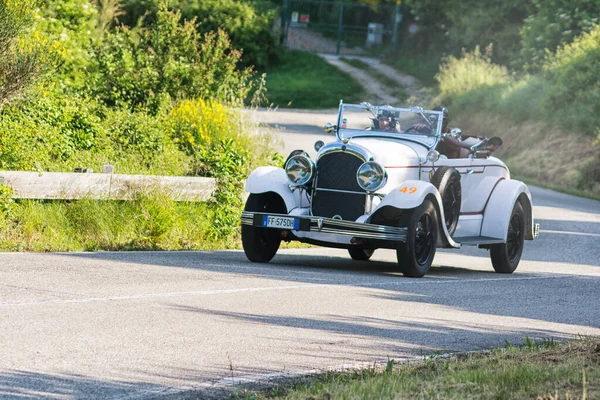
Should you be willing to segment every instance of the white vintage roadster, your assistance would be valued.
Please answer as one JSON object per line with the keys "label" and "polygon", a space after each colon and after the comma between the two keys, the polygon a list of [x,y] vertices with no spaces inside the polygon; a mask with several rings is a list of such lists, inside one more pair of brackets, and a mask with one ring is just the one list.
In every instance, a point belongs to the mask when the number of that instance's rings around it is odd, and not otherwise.
{"label": "white vintage roadster", "polygon": [[447,131],[443,110],[424,110],[419,107],[407,108],[378,107],[365,103],[358,105],[340,103],[337,124],[326,126],[326,131],[335,131],[337,140],[325,145],[322,141],[316,142],[317,158],[313,160],[303,151],[292,151],[283,168],[261,167],[252,172],[245,185],[249,196],[241,219],[243,248],[248,259],[254,262],[268,262],[274,257],[282,240],[294,240],[323,246],[347,249],[354,260],[368,260],[377,248],[396,249],[399,270],[406,276],[421,277],[430,269],[437,247],[458,248],[464,245],[475,245],[489,250],[494,270],[500,273],[511,273],[518,267],[525,240],[534,240],[540,227],[534,223],[530,191],[524,183],[510,178],[509,170],[503,162],[490,155],[503,143],[499,138],[463,137],[458,129]]}

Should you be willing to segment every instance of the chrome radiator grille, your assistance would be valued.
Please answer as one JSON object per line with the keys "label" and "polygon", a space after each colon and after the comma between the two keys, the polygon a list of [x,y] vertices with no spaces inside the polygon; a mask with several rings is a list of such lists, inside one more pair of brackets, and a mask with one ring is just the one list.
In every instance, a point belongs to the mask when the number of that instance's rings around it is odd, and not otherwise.
{"label": "chrome radiator grille", "polygon": [[352,154],[343,152],[335,152],[322,156],[317,163],[317,170],[316,185],[312,200],[312,211],[314,216],[318,216],[332,218],[338,214],[343,220],[354,221],[365,212],[366,196],[365,192],[358,184],[356,178],[356,172],[364,160]]}

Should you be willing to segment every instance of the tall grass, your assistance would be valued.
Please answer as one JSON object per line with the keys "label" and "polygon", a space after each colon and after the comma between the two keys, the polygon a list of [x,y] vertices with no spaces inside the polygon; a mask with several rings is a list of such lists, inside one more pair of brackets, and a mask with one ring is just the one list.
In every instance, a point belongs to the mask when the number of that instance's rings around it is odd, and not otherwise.
{"label": "tall grass", "polygon": [[509,165],[524,177],[569,191],[580,192],[595,198],[600,197],[600,77],[596,71],[600,69],[600,25],[548,57],[543,72],[535,75],[521,75],[509,74],[506,68],[493,64],[488,56],[477,49],[472,52],[465,52],[461,58],[449,57],[444,60],[436,77],[439,84],[440,93],[436,101],[452,106],[453,113],[460,115],[461,128],[472,134],[497,135],[507,139],[501,155],[505,157]]}

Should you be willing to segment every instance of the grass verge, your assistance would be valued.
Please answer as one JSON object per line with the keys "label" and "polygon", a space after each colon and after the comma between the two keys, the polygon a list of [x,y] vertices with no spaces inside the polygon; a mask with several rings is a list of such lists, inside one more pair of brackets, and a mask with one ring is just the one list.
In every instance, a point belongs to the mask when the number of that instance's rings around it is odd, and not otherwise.
{"label": "grass verge", "polygon": [[364,92],[362,86],[350,76],[331,65],[317,55],[301,51],[284,51],[280,63],[267,71],[267,99],[273,106],[306,109],[323,109],[336,108],[341,98],[347,103],[356,103],[362,100]]}
{"label": "grass verge", "polygon": [[267,390],[238,392],[230,397],[236,399],[265,399],[276,398],[299,399],[434,399],[554,399],[596,399],[600,397],[600,339],[589,339],[559,344],[551,340],[534,342],[527,338],[524,346],[515,347],[510,345],[506,348],[483,353],[460,355],[450,358],[426,357],[424,361],[398,364],[390,360],[384,368],[375,367],[353,372],[329,373],[315,377],[307,382],[295,383],[288,382],[287,386],[274,386]]}

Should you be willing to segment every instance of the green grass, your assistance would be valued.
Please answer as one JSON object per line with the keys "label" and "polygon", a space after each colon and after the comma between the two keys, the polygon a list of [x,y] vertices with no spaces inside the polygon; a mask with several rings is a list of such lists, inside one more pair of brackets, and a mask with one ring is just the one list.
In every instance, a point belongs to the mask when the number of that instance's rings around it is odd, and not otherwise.
{"label": "green grass", "polygon": [[237,237],[233,235],[226,239],[215,238],[211,233],[211,225],[212,206],[206,203],[197,203],[175,202],[162,195],[140,196],[134,201],[105,201],[89,200],[67,201],[45,201],[23,200],[15,202],[9,206],[8,213],[0,214],[0,251],[64,251],[133,250],[176,250],[229,248],[237,246]]}
{"label": "green grass", "polygon": [[307,109],[318,109],[337,108],[340,99],[350,103],[361,101],[364,93],[362,86],[351,77],[328,63],[320,57],[311,53],[299,51],[286,51],[282,55],[280,63],[267,71],[267,94],[268,102],[274,106]]}
{"label": "green grass", "polygon": [[600,397],[600,340],[583,340],[561,344],[548,340],[535,342],[527,338],[524,346],[516,347],[511,346],[486,353],[460,355],[449,359],[432,356],[421,362],[397,364],[391,360],[383,367],[375,367],[353,372],[329,373],[315,377],[306,382],[290,382],[260,391],[247,391],[236,393],[230,398],[239,399],[260,399],[275,398],[298,399],[491,399],[596,399]]}

